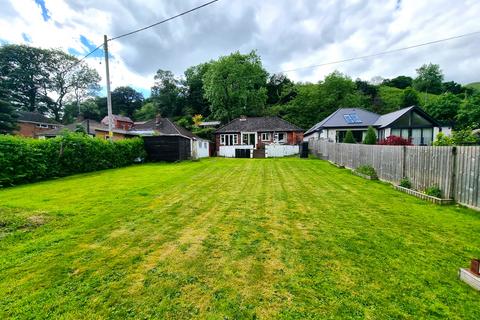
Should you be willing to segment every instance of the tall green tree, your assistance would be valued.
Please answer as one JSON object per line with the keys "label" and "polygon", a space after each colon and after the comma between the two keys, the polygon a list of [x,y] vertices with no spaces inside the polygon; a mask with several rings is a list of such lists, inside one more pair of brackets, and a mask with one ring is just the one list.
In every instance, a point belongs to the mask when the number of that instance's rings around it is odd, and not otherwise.
{"label": "tall green tree", "polygon": [[49,82],[49,52],[45,50],[24,45],[5,45],[0,47],[0,83],[1,89],[9,92],[8,101],[16,107],[29,111],[45,111],[44,107],[40,102],[42,95],[42,90]]}
{"label": "tall green tree", "polygon": [[135,111],[134,115],[134,119],[138,121],[145,121],[150,120],[155,118],[158,112],[158,109],[156,104],[149,99],[147,99],[141,108]]}
{"label": "tall green tree", "polygon": [[156,106],[159,113],[165,117],[173,117],[182,115],[185,102],[184,88],[182,86],[181,81],[175,78],[174,74],[170,71],[163,70],[159,69],[154,77],[154,85],[151,90],[151,100]]}
{"label": "tall green tree", "polygon": [[463,101],[456,117],[458,127],[463,128],[471,127],[475,129],[480,127],[480,91]]}
{"label": "tall green tree", "polygon": [[63,115],[65,103],[69,101],[74,101],[78,104],[82,98],[86,97],[89,93],[94,94],[99,88],[98,82],[100,81],[100,77],[97,72],[81,62],[75,57],[58,50],[48,50],[50,62],[48,68],[49,80],[42,89],[43,97],[48,111],[53,114],[56,120],[60,121]]}
{"label": "tall green tree", "polygon": [[186,108],[185,113],[191,116],[196,114],[200,114],[204,117],[207,118],[211,113],[209,101],[205,97],[205,93],[203,79],[205,74],[210,66],[210,63],[203,63],[189,68],[184,72],[185,77],[186,97],[185,106]]}
{"label": "tall green tree", "polygon": [[425,110],[432,116],[436,119],[442,122],[452,124],[456,117],[462,103],[462,101],[459,97],[452,93],[446,93],[441,95],[438,99],[425,105]]}
{"label": "tall green tree", "polygon": [[447,81],[449,82],[445,82],[442,84],[443,90],[444,92],[448,92],[457,95],[462,93],[465,92],[465,89],[461,84],[454,81]]}
{"label": "tall green tree", "polygon": [[406,89],[407,87],[411,87],[413,83],[413,79],[411,77],[407,76],[397,76],[397,77],[390,79],[385,79],[382,84],[388,86],[397,88],[402,89]]}
{"label": "tall green tree", "polygon": [[14,132],[17,128],[17,119],[18,117],[14,107],[8,102],[4,100],[0,100],[0,134],[10,134]]}
{"label": "tall green tree", "polygon": [[294,92],[292,89],[294,84],[286,75],[282,74],[274,74],[269,77],[266,87],[267,89],[267,105],[273,105],[279,103],[286,103],[291,100],[294,96]]}
{"label": "tall green tree", "polygon": [[266,81],[267,77],[267,73],[263,67],[259,56],[253,51],[248,54],[242,54],[236,52],[228,56],[221,57],[218,61],[213,61],[204,76],[204,84],[205,96],[211,105],[212,116],[215,118],[225,122],[241,115],[255,116],[264,114],[267,96]]}
{"label": "tall green tree", "polygon": [[439,94],[443,91],[443,80],[444,78],[443,73],[438,64],[428,63],[430,64],[425,64],[416,70],[417,72],[417,77],[414,79],[413,84],[414,88],[419,91],[428,93]]}
{"label": "tall green tree", "polygon": [[65,103],[81,96],[87,91],[95,91],[98,87],[99,76],[96,71],[74,57],[59,50],[37,48],[21,45],[7,45],[0,47],[0,69],[1,87],[9,92],[9,102],[17,108],[29,111],[36,111],[53,115],[58,122],[62,119]]}
{"label": "tall green tree", "polygon": [[419,98],[418,94],[416,90],[410,87],[409,87],[404,90],[402,94],[401,103],[400,107],[403,108],[415,105],[419,105]]}
{"label": "tall green tree", "polygon": [[132,118],[136,110],[140,109],[143,103],[144,99],[143,94],[128,86],[122,86],[116,88],[112,91],[111,95],[112,101],[112,112],[115,114],[122,114]]}
{"label": "tall green tree", "polygon": [[269,114],[277,115],[305,129],[309,128],[332,113],[339,108],[352,107],[357,107],[368,108],[368,100],[370,99],[357,89],[357,85],[347,76],[337,71],[325,76],[325,80],[316,84],[306,83],[308,84],[295,84],[294,89],[295,93],[295,97],[285,105],[276,105],[268,110]]}

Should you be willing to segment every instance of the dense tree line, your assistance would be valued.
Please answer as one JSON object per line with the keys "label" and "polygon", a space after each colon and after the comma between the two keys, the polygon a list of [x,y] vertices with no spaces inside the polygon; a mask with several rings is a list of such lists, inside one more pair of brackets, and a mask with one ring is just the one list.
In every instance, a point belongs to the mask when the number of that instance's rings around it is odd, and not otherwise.
{"label": "dense tree line", "polygon": [[[155,75],[150,97],[145,99],[141,93],[130,87],[119,87],[112,91],[113,113],[126,115],[136,120],[146,120],[154,118],[156,114],[173,118],[186,127],[199,131],[191,117],[199,115],[196,119],[220,120],[226,122],[241,115],[253,116],[276,115],[307,129],[337,109],[343,107],[358,107],[382,114],[412,105],[419,105],[440,121],[457,128],[480,127],[480,92],[452,81],[444,82],[443,72],[437,64],[426,64],[417,69],[417,77],[400,76],[390,79],[375,78],[370,81],[354,80],[336,70],[317,83],[296,83],[283,74],[269,74],[263,67],[260,57],[253,51],[246,54],[236,52],[226,56],[188,68],[181,77],[175,76],[171,71],[159,69]],[[25,110],[36,111],[52,116],[59,121],[71,124],[80,113],[86,118],[101,120],[107,113],[106,98],[98,95],[100,77],[96,72],[72,56],[57,50],[48,50],[16,45],[7,45],[0,48],[0,132],[8,132],[13,129],[6,122],[14,123],[13,110]],[[79,64],[74,68],[70,68],[74,64]]]}

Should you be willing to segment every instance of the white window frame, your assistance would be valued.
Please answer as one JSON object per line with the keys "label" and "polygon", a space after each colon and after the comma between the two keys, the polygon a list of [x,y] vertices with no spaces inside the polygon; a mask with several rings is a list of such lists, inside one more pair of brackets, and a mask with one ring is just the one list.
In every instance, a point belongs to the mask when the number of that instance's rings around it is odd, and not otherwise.
{"label": "white window frame", "polygon": [[270,141],[271,138],[270,133],[262,133],[261,136],[261,141]]}
{"label": "white window frame", "polygon": [[49,127],[48,124],[44,124],[38,123],[36,126],[39,128],[48,128]]}
{"label": "white window frame", "polygon": [[[277,132],[279,133],[274,133],[274,143],[286,143],[287,141],[287,133],[285,132]],[[279,140],[279,135],[281,134],[283,135],[283,139],[281,140]]]}
{"label": "white window frame", "polygon": [[238,135],[236,134],[221,134],[220,137],[220,145],[237,145],[238,143]]}

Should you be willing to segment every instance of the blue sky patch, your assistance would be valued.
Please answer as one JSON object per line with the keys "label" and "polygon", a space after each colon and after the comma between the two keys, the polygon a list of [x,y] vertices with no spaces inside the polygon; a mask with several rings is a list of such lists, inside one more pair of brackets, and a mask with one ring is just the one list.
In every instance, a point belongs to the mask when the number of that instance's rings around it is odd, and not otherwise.
{"label": "blue sky patch", "polygon": [[[87,39],[84,35],[80,35],[80,40],[81,42],[86,48],[85,52],[79,54],[85,55],[96,48],[98,45],[99,44],[96,45],[91,41]],[[104,55],[103,48],[101,48],[99,49],[90,55],[90,57],[104,57]],[[112,56],[109,52],[109,57],[113,57]],[[69,51],[70,53],[70,48]]]}
{"label": "blue sky patch", "polygon": [[51,17],[47,8],[46,9],[45,0],[35,0],[35,3],[41,8],[42,12],[42,16],[44,20],[45,21],[51,20],[50,19]]}
{"label": "blue sky patch", "polygon": [[22,38],[23,38],[25,42],[30,43],[32,42],[31,38],[28,34],[24,33],[22,33]]}

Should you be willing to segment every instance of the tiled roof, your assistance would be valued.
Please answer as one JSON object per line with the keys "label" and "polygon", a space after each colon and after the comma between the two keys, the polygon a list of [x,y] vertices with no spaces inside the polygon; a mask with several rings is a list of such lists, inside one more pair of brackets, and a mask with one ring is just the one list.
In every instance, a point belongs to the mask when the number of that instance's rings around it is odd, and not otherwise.
{"label": "tiled roof", "polygon": [[[37,135],[51,137],[55,136],[60,135],[63,130],[74,131],[77,129],[77,126],[82,126],[86,132],[88,126],[89,128],[89,134],[94,135],[95,133],[95,129],[100,128],[104,128],[105,126],[94,120],[87,120],[85,118],[85,120],[60,127],[55,129],[42,132]],[[87,121],[88,121],[88,125],[87,126]]]}
{"label": "tiled roof", "polygon": [[[384,115],[380,115],[360,108],[340,108],[326,118],[315,125],[306,132],[307,135],[323,128],[331,128],[366,127],[371,126],[379,128],[383,128],[389,125],[413,109],[434,124],[439,126],[438,122],[426,113],[420,108],[416,106],[411,106]],[[354,123],[348,123],[344,116],[353,114],[356,114],[357,118],[362,122]]]}
{"label": "tiled roof", "polygon": [[29,122],[47,124],[55,124],[60,125],[60,123],[59,123],[53,119],[47,117],[37,112],[35,112],[18,111],[19,116],[17,120],[17,121],[24,122]]}
{"label": "tiled roof", "polygon": [[200,139],[191,132],[167,118],[160,118],[158,119],[153,119],[145,122],[141,124],[135,125],[132,131],[144,132],[149,130],[157,132],[160,135],[181,135],[190,138]]}
{"label": "tiled roof", "polygon": [[233,120],[217,130],[216,133],[239,132],[258,132],[263,131],[267,132],[278,131],[304,131],[301,128],[286,121],[278,117],[271,116],[269,117],[256,117],[238,118]]}
{"label": "tiled roof", "polygon": [[[113,121],[120,121],[133,123],[133,122],[129,117],[120,115],[115,115],[115,113],[112,117]],[[105,116],[101,121],[101,123],[108,124],[108,116]]]}

